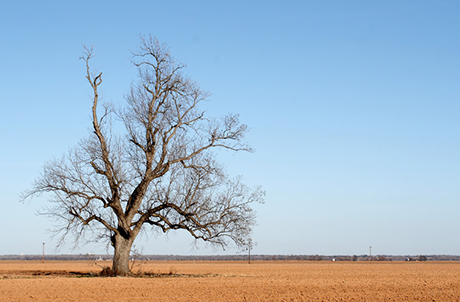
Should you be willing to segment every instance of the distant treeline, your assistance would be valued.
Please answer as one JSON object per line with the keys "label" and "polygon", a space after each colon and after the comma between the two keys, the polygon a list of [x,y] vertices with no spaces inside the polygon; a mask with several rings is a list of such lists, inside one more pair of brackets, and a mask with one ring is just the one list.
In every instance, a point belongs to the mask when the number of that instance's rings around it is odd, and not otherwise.
{"label": "distant treeline", "polygon": [[[338,255],[334,256],[318,255],[251,255],[251,261],[460,261],[460,256],[450,255],[377,255],[370,257],[367,255]],[[133,255],[131,260],[146,261],[150,260],[155,261],[248,261],[248,255],[241,254],[239,255],[206,255],[194,256],[172,255]],[[45,255],[45,260],[78,261],[108,261],[112,260],[113,255],[99,254],[69,254],[65,255]],[[43,255],[1,255],[0,260],[24,260],[37,261],[42,260]]]}

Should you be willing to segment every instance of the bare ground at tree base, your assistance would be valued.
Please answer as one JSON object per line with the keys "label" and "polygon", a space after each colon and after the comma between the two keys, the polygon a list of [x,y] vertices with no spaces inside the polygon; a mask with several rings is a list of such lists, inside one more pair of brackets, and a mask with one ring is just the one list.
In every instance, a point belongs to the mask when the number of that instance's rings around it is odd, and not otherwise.
{"label": "bare ground at tree base", "polygon": [[[257,262],[249,264],[242,262],[143,262],[135,263],[133,270],[144,277],[95,277],[102,269],[93,263],[82,261],[77,262],[63,261],[48,262],[18,261],[0,261],[0,301],[170,301],[460,301],[460,262]],[[97,265],[108,266],[112,263],[102,261]]]}

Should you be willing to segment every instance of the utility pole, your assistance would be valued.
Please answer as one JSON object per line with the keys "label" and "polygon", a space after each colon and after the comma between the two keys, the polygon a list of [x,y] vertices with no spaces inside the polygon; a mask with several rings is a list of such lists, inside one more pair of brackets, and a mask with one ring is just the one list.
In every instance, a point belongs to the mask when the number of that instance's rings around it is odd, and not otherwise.
{"label": "utility pole", "polygon": [[42,259],[42,263],[44,263],[45,251],[45,243],[43,243],[43,250]]}
{"label": "utility pole", "polygon": [[371,252],[372,246],[369,246],[369,260],[370,262],[372,258],[371,257]]}
{"label": "utility pole", "polygon": [[248,252],[248,264],[251,264],[251,251],[254,245],[254,244],[251,238],[249,238],[245,243],[246,248],[243,250],[247,250]]}
{"label": "utility pole", "polygon": [[251,256],[250,252],[251,254],[252,243],[252,239],[249,239],[248,242],[248,264],[252,263],[251,262]]}

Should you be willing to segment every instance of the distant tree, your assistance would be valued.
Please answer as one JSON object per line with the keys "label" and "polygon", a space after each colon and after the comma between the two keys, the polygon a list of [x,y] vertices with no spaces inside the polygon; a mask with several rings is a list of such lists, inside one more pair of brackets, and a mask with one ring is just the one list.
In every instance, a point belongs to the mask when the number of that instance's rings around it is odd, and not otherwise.
{"label": "distant tree", "polygon": [[[108,240],[114,248],[113,269],[117,275],[129,275],[129,255],[135,239],[148,226],[166,233],[173,230],[185,230],[193,237],[224,248],[231,242],[241,246],[246,242],[256,218],[250,204],[263,201],[264,193],[258,188],[251,190],[243,184],[240,177],[233,179],[229,178],[215,156],[214,150],[225,149],[236,151],[252,151],[243,139],[248,130],[247,126],[239,122],[238,115],[230,114],[220,119],[208,117],[205,111],[200,107],[209,96],[198,85],[183,75],[183,65],[177,63],[171,56],[168,48],[152,37],[142,38],[140,48],[133,56],[133,63],[139,72],[139,81],[133,84],[126,98],[126,106],[120,110],[106,104],[100,109],[99,88],[102,82],[102,73],[92,75],[89,62],[93,57],[92,49],[85,48],[83,60],[86,64],[86,77],[93,93],[91,135],[62,157],[47,163],[30,191],[24,192],[23,199],[44,193],[52,193],[52,205],[43,212],[63,224],[56,230],[61,236],[60,244],[70,234],[77,240],[84,236],[88,241]],[[115,114],[123,124],[126,132],[118,133],[111,117]]]}
{"label": "distant tree", "polygon": [[323,256],[317,254],[315,255],[310,255],[308,259],[308,260],[313,261],[321,261],[323,260]]}
{"label": "distant tree", "polygon": [[419,261],[427,261],[427,257],[423,255],[420,255],[418,258]]}

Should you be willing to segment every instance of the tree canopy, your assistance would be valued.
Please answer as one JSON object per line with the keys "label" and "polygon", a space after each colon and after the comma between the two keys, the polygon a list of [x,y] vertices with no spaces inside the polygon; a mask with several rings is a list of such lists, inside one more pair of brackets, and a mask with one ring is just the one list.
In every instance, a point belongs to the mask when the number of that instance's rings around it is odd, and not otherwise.
{"label": "tree canopy", "polygon": [[[120,109],[108,104],[100,104],[99,89],[103,79],[102,73],[92,74],[89,63],[93,58],[93,50],[87,47],[82,58],[86,65],[86,78],[93,91],[92,122],[90,137],[82,140],[66,154],[45,164],[43,171],[30,190],[24,193],[23,199],[47,192],[52,203],[43,213],[59,221],[60,226],[56,231],[62,240],[70,235],[76,239],[84,238],[90,241],[109,241],[114,248],[114,258],[113,269],[119,274],[128,274],[129,253],[134,241],[141,231],[159,230],[165,233],[174,230],[185,230],[194,238],[224,247],[231,243],[242,246],[246,243],[255,222],[255,215],[251,205],[256,202],[263,202],[264,192],[259,188],[251,189],[244,185],[241,177],[230,178],[216,156],[216,150],[253,151],[244,139],[249,127],[239,122],[238,115],[232,114],[219,118],[209,117],[202,105],[209,95],[194,82],[183,74],[184,65],[177,63],[170,54],[168,47],[151,37],[142,37],[139,49],[133,55],[133,64],[139,73],[138,80],[132,84],[125,98],[127,104]],[[119,120],[124,126],[124,132],[117,132],[118,127],[112,125]]]}

